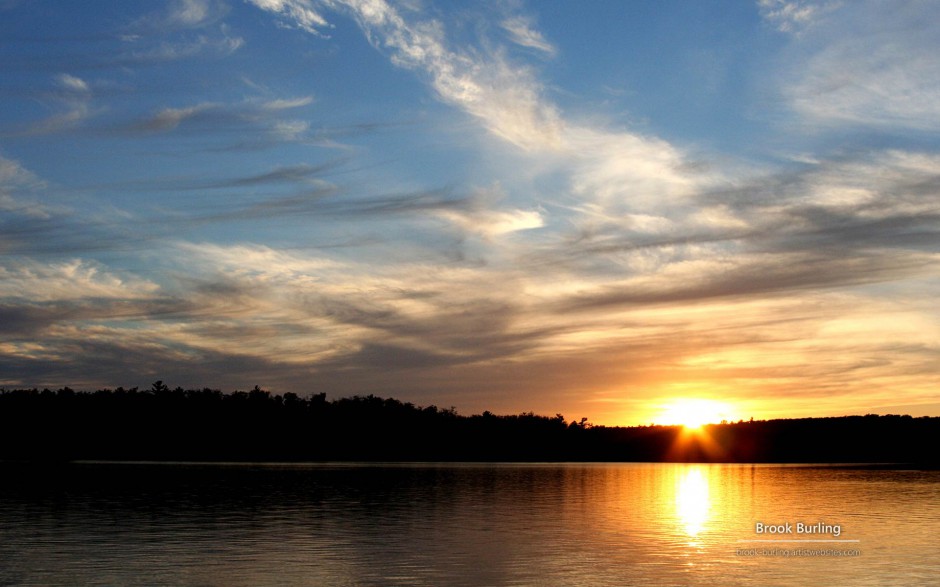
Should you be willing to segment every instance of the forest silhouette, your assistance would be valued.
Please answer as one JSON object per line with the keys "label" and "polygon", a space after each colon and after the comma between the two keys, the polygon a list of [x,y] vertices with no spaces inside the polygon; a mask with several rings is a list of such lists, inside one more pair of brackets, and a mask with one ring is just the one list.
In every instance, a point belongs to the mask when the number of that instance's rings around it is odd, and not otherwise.
{"label": "forest silhouette", "polygon": [[560,413],[550,417],[527,413],[515,415],[460,415],[452,408],[425,407],[370,395],[327,400],[325,392],[303,397],[290,392],[278,396],[260,388],[226,393],[212,389],[171,389],[159,380],[148,389],[122,388],[83,392],[69,388],[0,390],[0,459],[39,461],[101,460],[220,461],[460,461],[539,462],[587,461],[686,462],[904,463],[933,466],[940,463],[935,448],[940,437],[940,418],[893,415],[875,415],[732,422],[705,426],[697,432],[677,426],[614,427],[591,425],[586,418],[568,422]]}

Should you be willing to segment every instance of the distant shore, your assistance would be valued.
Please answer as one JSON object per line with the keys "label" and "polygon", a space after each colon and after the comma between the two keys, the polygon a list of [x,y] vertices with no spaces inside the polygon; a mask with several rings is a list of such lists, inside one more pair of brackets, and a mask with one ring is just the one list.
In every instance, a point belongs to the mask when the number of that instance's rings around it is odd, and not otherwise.
{"label": "distant shore", "polygon": [[727,422],[691,430],[678,426],[607,427],[530,413],[507,415],[483,414],[464,416],[451,409],[424,407],[369,395],[327,401],[324,393],[303,397],[293,394],[274,395],[259,388],[226,394],[216,390],[171,390],[158,381],[150,390],[121,389],[78,392],[65,387],[59,390],[0,390],[0,460],[56,462],[73,461],[287,462],[359,461],[394,462],[683,462],[842,464],[872,468],[936,468],[940,460],[934,448],[940,440],[940,418],[899,415],[876,415]]}

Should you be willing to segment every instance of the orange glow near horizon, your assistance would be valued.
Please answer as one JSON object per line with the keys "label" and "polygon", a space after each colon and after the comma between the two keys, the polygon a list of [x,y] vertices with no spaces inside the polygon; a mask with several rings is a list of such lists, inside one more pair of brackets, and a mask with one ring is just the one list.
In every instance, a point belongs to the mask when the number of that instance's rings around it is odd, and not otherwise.
{"label": "orange glow near horizon", "polygon": [[659,416],[656,420],[656,424],[669,425],[680,425],[689,430],[696,430],[707,424],[718,423],[723,420],[735,420],[735,413],[731,406],[723,402],[706,399],[677,399],[663,406]]}

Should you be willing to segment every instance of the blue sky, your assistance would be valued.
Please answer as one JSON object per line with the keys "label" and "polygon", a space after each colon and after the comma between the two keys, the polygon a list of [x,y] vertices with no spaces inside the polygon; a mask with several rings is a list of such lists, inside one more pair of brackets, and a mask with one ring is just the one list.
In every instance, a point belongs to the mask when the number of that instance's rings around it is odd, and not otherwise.
{"label": "blue sky", "polygon": [[730,418],[882,413],[940,414],[940,319],[937,312],[940,202],[940,5],[932,2],[448,2],[361,0],[198,0],[82,3],[0,0],[0,386],[144,387],[157,378],[183,387],[246,388],[257,383],[278,392],[376,393],[426,405],[456,406],[461,413],[537,411],[613,424],[648,423],[681,398],[722,401]]}

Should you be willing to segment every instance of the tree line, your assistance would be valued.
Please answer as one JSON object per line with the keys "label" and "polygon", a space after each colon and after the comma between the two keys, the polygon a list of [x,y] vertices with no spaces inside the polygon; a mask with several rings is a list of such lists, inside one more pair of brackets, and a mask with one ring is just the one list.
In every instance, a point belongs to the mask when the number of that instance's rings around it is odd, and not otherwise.
{"label": "tree line", "polygon": [[0,460],[330,461],[524,461],[842,462],[938,464],[934,448],[940,438],[940,418],[872,415],[721,423],[693,433],[678,426],[592,427],[586,418],[569,422],[560,414],[544,416],[529,412],[515,415],[459,415],[454,408],[425,407],[372,395],[327,399],[325,392],[302,396],[293,393],[273,394],[256,386],[252,390],[226,393],[213,389],[171,389],[160,380],[147,389],[104,389],[93,391],[20,389],[0,390]]}

